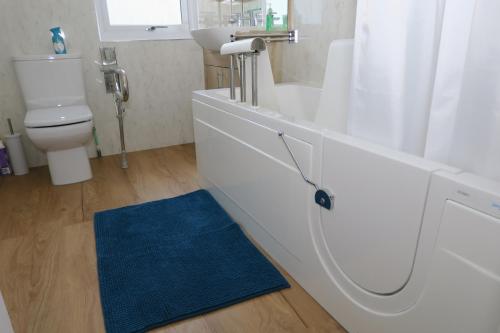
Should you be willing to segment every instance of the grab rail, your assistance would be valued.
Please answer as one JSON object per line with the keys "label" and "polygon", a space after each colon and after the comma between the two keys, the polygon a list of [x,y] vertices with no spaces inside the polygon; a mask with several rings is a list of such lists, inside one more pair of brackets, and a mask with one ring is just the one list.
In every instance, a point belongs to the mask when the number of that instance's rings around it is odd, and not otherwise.
{"label": "grab rail", "polygon": [[[124,121],[125,108],[123,103],[128,102],[130,93],[129,90],[129,85],[126,71],[122,68],[117,66],[116,58],[109,61],[103,58],[102,63],[98,63],[102,72],[104,73],[106,85],[106,89],[108,93],[113,94],[115,100],[116,110],[116,114],[119,124],[119,128],[121,148],[121,167],[124,169],[128,168],[128,162],[125,142]],[[114,58],[116,55],[114,50],[107,50]],[[105,50],[101,49],[101,56],[105,56]]]}
{"label": "grab rail", "polygon": [[121,149],[121,167],[124,169],[128,168],[128,162],[126,148],[125,144],[124,121],[125,106],[122,104],[128,101],[129,97],[129,89],[128,80],[126,72],[123,68],[113,68],[108,71],[115,75],[115,101],[117,109],[117,117],[119,122],[119,126]]}
{"label": "grab rail", "polygon": [[123,102],[127,102],[129,98],[129,87],[128,80],[126,72],[123,68],[113,68],[115,69],[110,69],[109,71],[115,74],[115,93],[119,94],[120,95]]}
{"label": "grab rail", "polygon": [[236,33],[230,36],[236,41],[251,38],[259,38],[263,39],[266,43],[273,42],[283,41],[287,41],[290,43],[299,43],[299,30],[290,30],[292,31],[276,32],[262,32],[248,33],[244,32],[240,33]]}

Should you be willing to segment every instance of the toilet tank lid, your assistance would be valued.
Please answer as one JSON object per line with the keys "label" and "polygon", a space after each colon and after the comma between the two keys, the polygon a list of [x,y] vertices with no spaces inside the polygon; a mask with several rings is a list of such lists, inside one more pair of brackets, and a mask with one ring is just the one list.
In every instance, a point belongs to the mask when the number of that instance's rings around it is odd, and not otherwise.
{"label": "toilet tank lid", "polygon": [[51,108],[37,109],[31,110],[27,112],[24,122],[25,127],[32,128],[60,126],[89,121],[92,119],[92,113],[90,109],[87,105],[74,105],[72,106],[64,106]]}
{"label": "toilet tank lid", "polygon": [[81,53],[77,52],[76,53],[66,54],[54,54],[46,55],[48,54],[34,55],[17,55],[12,58],[14,62],[25,61],[46,60],[54,60],[75,59],[80,59],[81,57]]}

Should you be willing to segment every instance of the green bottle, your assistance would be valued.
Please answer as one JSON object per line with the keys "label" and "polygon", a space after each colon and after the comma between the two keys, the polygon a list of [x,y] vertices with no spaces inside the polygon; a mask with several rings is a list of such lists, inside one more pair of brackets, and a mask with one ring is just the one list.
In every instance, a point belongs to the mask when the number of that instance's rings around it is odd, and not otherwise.
{"label": "green bottle", "polygon": [[282,20],[283,20],[282,26],[284,31],[288,31],[288,15],[286,14],[282,16]]}
{"label": "green bottle", "polygon": [[267,32],[271,32],[273,30],[274,26],[274,16],[273,11],[270,4],[266,17],[266,30]]}

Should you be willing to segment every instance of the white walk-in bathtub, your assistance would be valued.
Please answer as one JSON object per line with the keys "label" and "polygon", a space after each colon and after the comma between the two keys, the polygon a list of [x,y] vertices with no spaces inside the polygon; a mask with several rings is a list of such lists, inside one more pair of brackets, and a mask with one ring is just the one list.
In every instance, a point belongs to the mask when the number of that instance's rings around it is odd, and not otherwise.
{"label": "white walk-in bathtub", "polygon": [[[350,332],[487,332],[500,333],[500,185],[453,168],[379,146],[344,134],[320,108],[321,90],[293,85],[282,85],[276,88],[281,112],[229,101],[226,90],[197,91],[192,94],[197,158],[200,173],[214,197],[276,261],[280,264],[327,310]],[[314,200],[315,188],[303,180],[283,142],[277,134],[282,131],[305,176],[334,195],[334,207],[330,210],[320,207]]]}

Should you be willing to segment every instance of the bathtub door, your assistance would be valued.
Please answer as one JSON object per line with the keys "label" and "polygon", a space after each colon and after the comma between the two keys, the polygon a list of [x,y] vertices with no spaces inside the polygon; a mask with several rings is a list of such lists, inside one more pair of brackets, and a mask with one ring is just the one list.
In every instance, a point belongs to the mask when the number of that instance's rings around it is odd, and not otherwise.
{"label": "bathtub door", "polygon": [[330,211],[322,209],[321,216],[321,239],[318,243],[324,245],[323,260],[328,265],[334,265],[344,273],[346,279],[368,292],[383,295],[394,294],[403,288],[411,275],[431,174],[434,170],[438,170],[440,166],[422,159],[376,146],[342,135],[332,134],[324,138],[322,185],[332,191],[335,196],[335,208]]}

